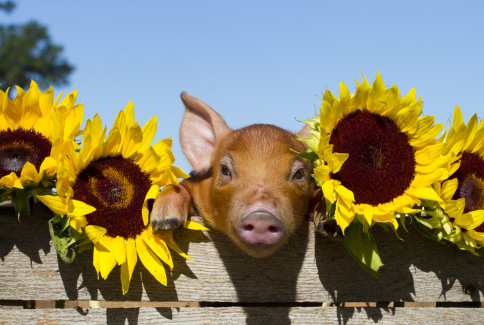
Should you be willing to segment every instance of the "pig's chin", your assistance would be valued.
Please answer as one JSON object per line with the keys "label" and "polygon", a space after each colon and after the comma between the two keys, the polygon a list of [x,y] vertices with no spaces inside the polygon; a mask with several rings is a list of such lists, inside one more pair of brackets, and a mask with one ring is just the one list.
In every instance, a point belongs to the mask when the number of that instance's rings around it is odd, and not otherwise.
{"label": "pig's chin", "polygon": [[253,257],[260,258],[266,257],[272,254],[279,249],[279,248],[282,244],[282,242],[275,244],[253,243],[248,243],[242,242],[238,242],[240,248],[246,253],[251,256]]}

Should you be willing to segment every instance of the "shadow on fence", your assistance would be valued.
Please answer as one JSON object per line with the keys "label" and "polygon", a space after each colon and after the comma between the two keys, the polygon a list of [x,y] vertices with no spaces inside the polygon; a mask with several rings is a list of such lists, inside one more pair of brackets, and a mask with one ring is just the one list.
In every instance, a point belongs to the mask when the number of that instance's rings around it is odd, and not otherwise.
{"label": "shadow on fence", "polygon": [[[484,271],[483,257],[476,257],[465,251],[460,251],[452,244],[447,245],[425,238],[414,229],[399,232],[403,240],[398,239],[392,232],[387,232],[375,227],[374,233],[384,265],[380,270],[377,278],[362,270],[355,259],[347,253],[342,243],[333,241],[316,234],[315,243],[315,258],[321,283],[331,296],[333,302],[413,302],[416,296],[422,297],[425,293],[416,291],[415,283],[420,280],[415,278],[416,270],[434,273],[441,283],[441,289],[440,300],[446,300],[446,292],[453,288],[457,280],[462,287],[463,292],[469,295],[469,301],[479,301],[480,293],[484,293],[482,278]],[[368,318],[376,322],[384,318],[382,310],[389,311],[387,307],[363,308],[367,314]],[[338,319],[345,324],[355,312],[355,308],[338,308]]]}
{"label": "shadow on fence", "polygon": [[43,218],[27,216],[23,216],[19,219],[14,215],[0,215],[0,258],[2,262],[14,247],[24,254],[29,257],[32,263],[42,264],[42,259],[40,255],[41,250],[45,255],[49,253],[51,249],[50,238],[48,227],[49,218]]}
{"label": "shadow on fence", "polygon": [[[241,304],[247,316],[246,324],[261,324],[261,319],[267,319],[267,315],[260,315],[260,310],[252,307],[251,303],[271,303],[277,305],[277,303],[292,303],[297,301],[297,280],[305,257],[305,253],[308,245],[308,224],[304,223],[292,237],[274,254],[265,258],[254,258],[247,255],[243,252],[230,240],[224,235],[214,230],[210,230],[210,237],[214,244],[236,290],[238,301],[246,304]],[[270,317],[272,324],[290,324],[289,314],[291,307],[279,307],[272,308]]]}
{"label": "shadow on fence", "polygon": [[[175,241],[190,257],[190,246],[199,243],[213,242],[216,250],[211,257],[221,259],[225,270],[217,270],[227,273],[236,294],[236,301],[219,300],[199,301],[201,307],[243,307],[247,324],[260,324],[270,319],[270,323],[291,324],[290,313],[298,301],[312,307],[320,306],[325,301],[304,302],[304,292],[299,291],[298,280],[304,276],[306,283],[312,281],[303,272],[308,270],[314,273],[314,289],[323,291],[318,297],[328,296],[327,300],[334,303],[363,302],[382,302],[376,307],[336,308],[339,323],[346,323],[363,310],[374,323],[382,320],[385,315],[394,313],[395,309],[384,302],[401,302],[424,301],[426,296],[435,301],[435,295],[440,293],[438,301],[449,302],[447,294],[461,286],[463,301],[479,302],[484,292],[484,259],[458,249],[451,244],[446,245],[424,238],[413,228],[409,232],[399,231],[402,241],[393,234],[376,229],[374,233],[384,265],[378,279],[361,269],[342,244],[316,234],[313,242],[310,224],[305,222],[280,250],[268,258],[258,259],[247,256],[228,238],[215,230],[208,231],[208,237],[199,231],[179,231],[175,233]],[[197,279],[197,272],[193,272],[183,258],[173,252],[176,268],[171,272],[167,272],[168,283],[166,287],[158,283],[139,260],[133,275],[129,292],[124,296],[121,291],[119,266],[114,268],[107,280],[98,280],[92,261],[92,252],[85,252],[78,255],[73,264],[67,264],[58,259],[58,269],[68,300],[78,300],[87,296],[94,300],[142,302],[144,291],[151,302],[179,302],[176,286],[178,278]],[[0,216],[0,260],[5,261],[14,247],[30,258],[31,263],[42,264],[43,255],[53,254],[48,229],[48,218],[24,217],[18,221],[16,216]],[[107,324],[123,322],[138,324],[140,308],[116,308],[106,308]],[[174,307],[154,307],[163,319],[173,319],[176,315]],[[422,279],[436,279],[428,288]],[[78,308],[79,315],[87,315],[90,310]],[[204,285],[200,283],[193,286],[194,290]],[[217,294],[218,287],[209,290]],[[310,237],[314,247],[308,246]],[[261,314],[262,309],[271,315]],[[433,292],[427,295],[426,290]]]}

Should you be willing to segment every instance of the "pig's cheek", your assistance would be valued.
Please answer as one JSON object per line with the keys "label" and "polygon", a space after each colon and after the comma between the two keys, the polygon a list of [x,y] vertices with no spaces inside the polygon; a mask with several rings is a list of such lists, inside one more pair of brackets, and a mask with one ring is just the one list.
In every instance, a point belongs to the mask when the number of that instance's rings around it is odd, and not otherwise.
{"label": "pig's cheek", "polygon": [[233,210],[234,200],[233,194],[230,188],[227,187],[222,189],[218,188],[214,188],[212,195],[212,204],[214,215],[218,224],[225,229],[230,229],[231,225],[231,221],[233,217],[231,211]]}

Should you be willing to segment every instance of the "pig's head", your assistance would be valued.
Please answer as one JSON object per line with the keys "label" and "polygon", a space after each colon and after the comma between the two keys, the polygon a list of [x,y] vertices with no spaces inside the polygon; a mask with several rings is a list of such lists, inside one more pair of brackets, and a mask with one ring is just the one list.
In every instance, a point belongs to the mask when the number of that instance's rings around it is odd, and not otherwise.
{"label": "pig's head", "polygon": [[306,150],[305,144],[297,140],[297,135],[272,125],[257,124],[236,130],[230,129],[222,117],[206,104],[184,92],[181,96],[186,108],[180,131],[182,149],[194,170],[193,182],[200,182],[198,187],[199,193],[194,196],[194,203],[201,214],[213,227],[226,234],[245,252],[258,258],[269,255],[276,251],[294,231],[307,214],[310,200],[314,191],[314,185],[311,179],[312,165],[298,157],[291,149],[301,152]]}

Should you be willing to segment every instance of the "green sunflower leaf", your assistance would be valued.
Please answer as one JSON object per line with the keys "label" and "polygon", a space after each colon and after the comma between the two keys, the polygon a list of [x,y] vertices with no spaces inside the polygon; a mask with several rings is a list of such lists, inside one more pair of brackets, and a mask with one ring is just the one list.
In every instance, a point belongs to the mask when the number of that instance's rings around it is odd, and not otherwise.
{"label": "green sunflower leaf", "polygon": [[313,162],[320,158],[319,157],[315,152],[310,149],[308,149],[304,152],[299,152],[293,149],[290,149],[292,152],[298,155],[303,159],[307,161]]}
{"label": "green sunflower leaf", "polygon": [[49,222],[49,228],[50,234],[59,257],[66,263],[72,263],[76,255],[76,249],[79,253],[87,250],[92,249],[93,245],[84,232],[80,233],[70,226],[70,220],[67,216],[55,215]]}
{"label": "green sunflower leaf", "polygon": [[376,243],[373,236],[370,231],[365,233],[360,223],[353,222],[346,228],[343,243],[346,248],[355,258],[359,263],[361,267],[371,273],[373,276],[378,277],[378,270],[383,264],[380,258]]}
{"label": "green sunflower leaf", "polygon": [[66,263],[72,263],[76,255],[76,254],[72,247],[71,247],[76,241],[72,236],[69,230],[70,226],[70,220],[67,216],[55,215],[49,222],[49,231],[55,248],[60,258]]}

